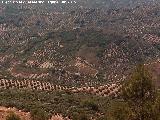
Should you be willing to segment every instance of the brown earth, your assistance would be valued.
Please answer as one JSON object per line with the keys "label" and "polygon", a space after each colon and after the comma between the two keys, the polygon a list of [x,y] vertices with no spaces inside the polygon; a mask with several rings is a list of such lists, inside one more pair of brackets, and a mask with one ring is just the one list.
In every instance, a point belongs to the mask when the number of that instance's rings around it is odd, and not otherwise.
{"label": "brown earth", "polygon": [[26,112],[24,112],[15,108],[12,108],[0,107],[0,120],[6,120],[6,116],[11,112],[13,112],[19,116],[22,120],[31,120],[30,113]]}
{"label": "brown earth", "polygon": [[[0,106],[0,120],[6,120],[6,116],[10,114],[10,112],[13,112],[21,118],[21,120],[31,120],[31,117],[29,112],[24,112],[15,108],[8,108]],[[53,115],[50,120],[64,120],[64,118],[60,115]],[[66,120],[69,120],[67,117]]]}

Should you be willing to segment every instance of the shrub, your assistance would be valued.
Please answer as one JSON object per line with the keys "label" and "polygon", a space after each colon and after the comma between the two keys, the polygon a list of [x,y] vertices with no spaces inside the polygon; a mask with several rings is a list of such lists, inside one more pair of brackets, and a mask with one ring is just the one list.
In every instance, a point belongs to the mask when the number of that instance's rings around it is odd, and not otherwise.
{"label": "shrub", "polygon": [[6,120],[21,120],[19,116],[12,112],[10,114],[6,116]]}
{"label": "shrub", "polygon": [[48,120],[48,114],[42,109],[36,108],[32,110],[31,111],[31,116],[32,120]]}
{"label": "shrub", "polygon": [[124,82],[122,89],[122,96],[123,100],[119,102],[117,101],[112,104],[107,114],[109,119],[114,120],[159,120],[159,111],[160,113],[159,105],[160,103],[157,97],[157,92],[152,82],[153,82],[152,76],[148,73],[150,72],[145,69],[144,65],[139,65],[136,69],[134,73],[131,75],[130,80]]}
{"label": "shrub", "polygon": [[155,95],[156,91],[155,90],[155,86],[153,85],[153,81],[152,77],[149,72],[145,69],[144,65],[139,65],[136,69],[134,73],[131,76],[130,80],[126,81],[123,86],[122,91],[122,95],[123,99],[127,101],[128,102],[137,103],[139,105],[141,103],[145,103],[143,102],[150,100],[148,101],[152,100],[151,101],[155,100]]}
{"label": "shrub", "polygon": [[112,101],[108,109],[107,114],[106,116],[105,116],[107,120],[109,119],[110,120],[130,120],[131,116],[132,118],[133,116],[132,112],[128,104],[124,102],[116,101]]}
{"label": "shrub", "polygon": [[98,109],[98,105],[93,101],[91,100],[87,100],[82,103],[84,107],[90,108],[91,110],[98,111],[99,107]]}
{"label": "shrub", "polygon": [[76,120],[88,120],[88,116],[84,113],[75,113],[77,114],[73,114],[73,118],[71,119]]}
{"label": "shrub", "polygon": [[88,119],[87,115],[82,113],[82,114],[79,115],[79,119],[77,120],[88,120]]}

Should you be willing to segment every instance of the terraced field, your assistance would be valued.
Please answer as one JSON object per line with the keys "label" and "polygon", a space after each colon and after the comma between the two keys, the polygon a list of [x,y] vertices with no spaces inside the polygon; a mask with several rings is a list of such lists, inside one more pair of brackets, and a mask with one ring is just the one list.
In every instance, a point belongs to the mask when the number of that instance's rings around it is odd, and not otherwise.
{"label": "terraced field", "polygon": [[74,93],[81,92],[85,92],[91,94],[102,96],[108,96],[117,97],[119,92],[120,92],[121,85],[117,83],[105,85],[96,87],[97,88],[93,87],[79,87],[81,88],[73,87],[69,88],[69,87],[57,85],[54,85],[48,82],[44,82],[29,80],[25,80],[21,81],[17,80],[9,80],[1,79],[0,84],[0,89],[11,89],[15,88],[20,89],[30,89],[34,90],[51,91],[66,91],[70,92],[69,91]]}

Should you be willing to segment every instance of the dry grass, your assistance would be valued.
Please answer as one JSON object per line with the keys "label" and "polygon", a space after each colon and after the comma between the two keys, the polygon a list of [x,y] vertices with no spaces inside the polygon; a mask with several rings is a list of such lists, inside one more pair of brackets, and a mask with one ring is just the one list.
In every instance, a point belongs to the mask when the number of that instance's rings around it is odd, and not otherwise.
{"label": "dry grass", "polygon": [[[6,120],[6,116],[10,114],[12,112],[13,112],[21,118],[21,120],[31,120],[31,117],[29,112],[24,112],[15,108],[8,108],[0,106],[0,120]],[[57,115],[53,115],[49,120],[69,120],[71,119],[67,118],[64,119],[62,115],[58,114]]]}
{"label": "dry grass", "polygon": [[6,116],[10,114],[10,112],[13,112],[17,115],[23,120],[31,120],[30,113],[26,112],[24,112],[15,108],[12,108],[0,107],[0,120],[6,120]]}

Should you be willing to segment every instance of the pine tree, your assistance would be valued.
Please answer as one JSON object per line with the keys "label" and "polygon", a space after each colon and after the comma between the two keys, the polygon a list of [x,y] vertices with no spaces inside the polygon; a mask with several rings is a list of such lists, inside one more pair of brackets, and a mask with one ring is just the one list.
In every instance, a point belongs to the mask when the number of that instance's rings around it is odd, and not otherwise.
{"label": "pine tree", "polygon": [[114,104],[111,105],[111,108],[108,113],[110,113],[107,115],[111,115],[106,119],[113,120],[155,120],[160,120],[160,96],[159,98],[156,90],[154,86],[152,77],[149,72],[150,71],[147,71],[144,65],[139,65],[135,70],[128,80],[124,82],[122,89],[122,100],[120,101],[117,100],[118,103]]}

